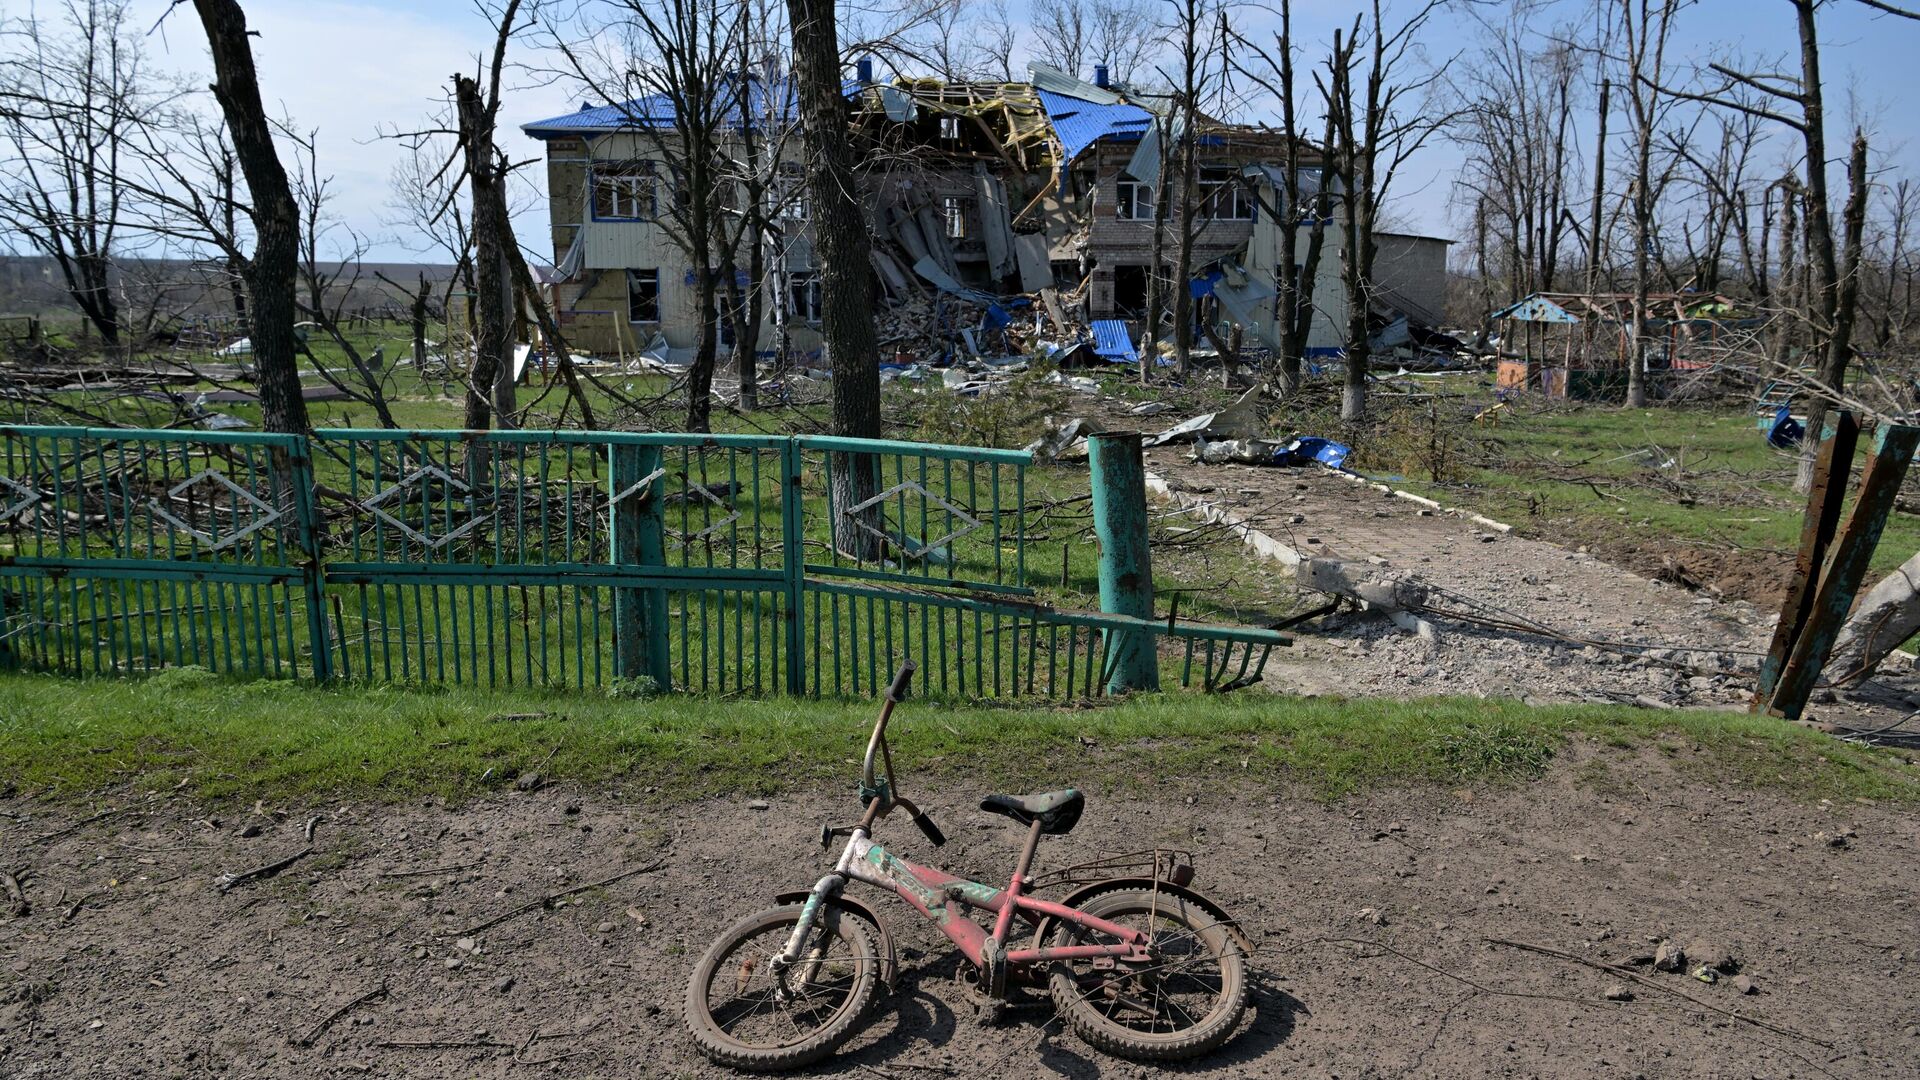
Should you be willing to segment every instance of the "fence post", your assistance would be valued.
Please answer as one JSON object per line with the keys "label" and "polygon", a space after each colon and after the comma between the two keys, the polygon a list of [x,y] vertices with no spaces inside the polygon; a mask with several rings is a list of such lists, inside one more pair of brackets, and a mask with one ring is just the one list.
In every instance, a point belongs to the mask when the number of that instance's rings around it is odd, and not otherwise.
{"label": "fence post", "polygon": [[[614,564],[624,567],[664,567],[665,559],[662,454],[658,447],[615,444],[609,448],[611,495],[610,517],[611,555]],[[616,678],[648,677],[661,692],[672,689],[667,595],[664,588],[619,586],[614,589],[614,666]]]}
{"label": "fence post", "polygon": [[805,634],[804,616],[805,582],[803,461],[802,449],[797,439],[789,437],[785,442],[782,454],[782,526],[783,534],[782,565],[785,586],[784,615],[786,662],[786,687],[788,694],[796,697],[804,695],[806,689]]}
{"label": "fence post", "polygon": [[[1095,535],[1099,546],[1098,581],[1101,612],[1150,620],[1154,618],[1154,592],[1148,534],[1142,442],[1139,433],[1098,433],[1088,438],[1091,491]],[[1109,631],[1109,693],[1159,689],[1158,659],[1152,634],[1135,631]]]}
{"label": "fence post", "polygon": [[296,531],[302,558],[301,581],[306,607],[313,679],[323,682],[332,680],[333,670],[326,606],[323,553],[315,503],[311,436],[293,435],[286,450],[290,491],[296,519]]}

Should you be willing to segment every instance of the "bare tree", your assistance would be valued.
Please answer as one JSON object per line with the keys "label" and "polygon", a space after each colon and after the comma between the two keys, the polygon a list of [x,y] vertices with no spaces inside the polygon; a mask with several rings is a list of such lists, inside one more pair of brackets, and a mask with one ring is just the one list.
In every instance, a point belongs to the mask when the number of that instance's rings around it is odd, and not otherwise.
{"label": "bare tree", "polygon": [[473,359],[465,407],[464,427],[475,430],[487,429],[495,417],[503,427],[517,423],[511,336],[515,306],[510,258],[518,258],[511,240],[506,185],[510,164],[494,142],[501,97],[501,82],[506,53],[520,12],[521,0],[508,0],[498,18],[492,54],[482,73],[487,82],[464,74],[453,75],[452,86],[458,142],[471,203],[475,285],[470,301],[473,313]]}
{"label": "bare tree", "polygon": [[[1848,236],[1837,241],[1832,226],[1827,170],[1824,85],[1822,81],[1818,13],[1825,0],[1788,0],[1794,11],[1799,43],[1799,72],[1745,71],[1725,63],[1710,63],[1707,70],[1721,82],[1698,92],[1649,85],[1649,89],[1744,113],[1782,125],[1799,133],[1803,146],[1804,179],[1798,193],[1807,261],[1802,318],[1815,335],[1820,359],[1816,380],[1830,392],[1842,391],[1853,348],[1852,337],[1858,302],[1856,218],[1864,224],[1868,182],[1865,134],[1856,134],[1849,169],[1849,195],[1843,215]],[[1811,486],[1818,440],[1807,439],[1803,448],[1796,487],[1803,491]],[[1808,431],[1820,432],[1828,411],[1827,395],[1816,394],[1809,408]],[[1870,8],[1912,20],[1920,20],[1920,12],[1876,0],[1857,0]]]}
{"label": "bare tree", "polygon": [[251,304],[251,342],[265,430],[304,434],[310,426],[297,368],[298,344],[294,333],[299,244],[299,210],[275,144],[275,129],[262,105],[245,16],[236,0],[192,0],[209,41],[216,77],[212,90],[221,107],[236,156],[249,191],[254,248],[245,272]]}
{"label": "bare tree", "polygon": [[[837,435],[873,438],[881,434],[878,350],[872,304],[873,288],[867,220],[861,204],[850,144],[848,104],[841,90],[841,59],[832,0],[787,0],[793,47],[795,79],[805,140],[805,175],[822,286],[822,337],[833,371],[832,427]],[[830,507],[836,521],[878,493],[878,463],[871,455],[845,455],[830,476]]]}
{"label": "bare tree", "polygon": [[123,243],[131,193],[122,181],[122,156],[126,143],[167,109],[182,89],[149,71],[124,0],[66,0],[56,20],[45,19],[31,6],[17,19],[0,22],[0,142],[8,152],[0,154],[0,225],[55,264],[69,296],[109,349],[121,345],[124,327],[116,291],[115,260]]}
{"label": "bare tree", "polygon": [[1575,85],[1586,67],[1575,49],[1560,41],[1537,42],[1526,20],[1532,8],[1517,4],[1504,22],[1482,21],[1479,46],[1468,63],[1454,65],[1447,89],[1456,118],[1448,133],[1453,142],[1468,151],[1454,182],[1455,206],[1486,213],[1489,242],[1497,245],[1500,272],[1510,297],[1556,288],[1565,240],[1573,219],[1568,209],[1574,186],[1571,128]]}
{"label": "bare tree", "polygon": [[[1315,155],[1318,159],[1317,180],[1310,185],[1305,182],[1304,145],[1296,101],[1296,72],[1293,59],[1292,0],[1278,0],[1279,27],[1270,50],[1235,32],[1232,39],[1246,54],[1246,60],[1236,55],[1232,62],[1234,71],[1278,102],[1282,117],[1282,174],[1275,206],[1265,197],[1266,186],[1255,187],[1261,212],[1278,223],[1279,252],[1276,261],[1276,302],[1278,341],[1275,358],[1278,392],[1285,396],[1297,392],[1314,312],[1314,292],[1325,239],[1330,181],[1330,160],[1325,148],[1332,144],[1331,122]],[[1301,250],[1300,233],[1304,226],[1308,234],[1305,249]]]}
{"label": "bare tree", "polygon": [[1666,51],[1680,0],[1619,0],[1621,34],[1625,45],[1634,170],[1631,183],[1630,200],[1634,249],[1632,286],[1633,298],[1629,336],[1627,407],[1642,407],[1646,404],[1647,312],[1657,208],[1652,167],[1663,108],[1661,85],[1664,76]]}
{"label": "bare tree", "polygon": [[[1366,384],[1371,345],[1370,315],[1375,251],[1374,234],[1382,206],[1400,169],[1452,118],[1435,110],[1413,108],[1410,97],[1421,93],[1444,72],[1444,65],[1410,73],[1417,44],[1446,0],[1428,0],[1391,28],[1384,20],[1381,0],[1372,0],[1370,24],[1366,15],[1357,16],[1344,40],[1337,34],[1321,90],[1334,121],[1330,152],[1339,186],[1337,203],[1342,230],[1342,275],[1347,304],[1342,420],[1362,420],[1366,411]],[[1361,71],[1363,83],[1356,89],[1354,72]]]}

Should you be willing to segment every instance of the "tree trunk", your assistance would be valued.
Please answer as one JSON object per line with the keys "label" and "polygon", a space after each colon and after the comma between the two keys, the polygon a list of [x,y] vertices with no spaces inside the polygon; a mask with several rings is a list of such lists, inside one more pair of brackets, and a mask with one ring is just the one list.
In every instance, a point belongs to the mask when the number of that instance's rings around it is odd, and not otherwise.
{"label": "tree trunk", "polygon": [[[787,0],[794,50],[794,70],[805,135],[806,181],[813,214],[813,232],[822,289],[822,337],[832,369],[832,424],[834,435],[874,439],[882,435],[877,337],[874,324],[868,226],[857,195],[858,184],[849,147],[847,105],[842,93],[840,54],[831,0]],[[865,558],[879,553],[871,535],[855,528],[848,509],[878,494],[878,464],[873,455],[840,455],[830,474],[830,503],[836,536]]]}
{"label": "tree trunk", "polygon": [[418,291],[411,299],[410,311],[413,361],[416,374],[425,371],[427,364],[428,307],[430,298],[430,284],[424,272],[418,277]]}
{"label": "tree trunk", "polygon": [[256,238],[247,280],[253,306],[250,338],[265,431],[304,434],[310,425],[298,374],[295,332],[299,214],[288,179],[274,144],[273,132],[260,97],[244,13],[236,0],[193,0],[209,41],[216,77],[212,90],[221,106],[248,189]]}
{"label": "tree trunk", "polygon": [[1871,675],[1877,666],[1887,655],[1920,630],[1920,554],[1916,554],[1869,590],[1860,601],[1838,635],[1827,670],[1829,680],[1847,685],[1857,685]]}
{"label": "tree trunk", "polygon": [[503,369],[506,373],[506,403],[509,413],[500,417],[502,424],[512,423],[510,316],[511,281],[507,271],[505,241],[497,224],[506,218],[506,198],[496,159],[492,120],[475,79],[456,75],[454,82],[458,125],[467,168],[473,209],[474,285],[469,298],[473,356],[469,374],[463,424],[469,430],[488,430],[501,399]]}

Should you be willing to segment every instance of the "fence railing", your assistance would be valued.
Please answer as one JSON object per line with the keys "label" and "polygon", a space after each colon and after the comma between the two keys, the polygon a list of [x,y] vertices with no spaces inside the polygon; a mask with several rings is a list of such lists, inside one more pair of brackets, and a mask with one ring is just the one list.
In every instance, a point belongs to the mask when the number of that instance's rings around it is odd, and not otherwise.
{"label": "fence railing", "polygon": [[1059,610],[1037,602],[1026,575],[1027,455],[1013,451],[818,437],[538,431],[460,432],[322,429],[309,436],[48,427],[0,427],[0,661],[71,673],[130,674],[183,664],[258,676],[519,686],[645,686],[713,693],[874,694],[902,658],[917,660],[928,692],[964,698],[1071,697],[1103,693],[1113,672],[1115,640],[1142,634],[1160,642],[1161,663],[1185,685],[1241,685],[1257,679],[1280,634]]}

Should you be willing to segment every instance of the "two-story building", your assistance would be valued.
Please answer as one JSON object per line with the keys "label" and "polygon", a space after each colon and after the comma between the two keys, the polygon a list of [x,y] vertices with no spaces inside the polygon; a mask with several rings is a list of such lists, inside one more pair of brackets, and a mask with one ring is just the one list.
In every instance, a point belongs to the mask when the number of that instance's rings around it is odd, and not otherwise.
{"label": "two-story building", "polygon": [[[864,61],[846,84],[872,237],[875,303],[896,308],[986,306],[1024,294],[1045,317],[1036,332],[1056,341],[1084,336],[1092,320],[1124,320],[1137,341],[1148,304],[1165,103],[1131,96],[1106,84],[1102,68],[1091,83],[1036,65],[1025,83],[876,80]],[[555,267],[552,299],[576,349],[609,356],[630,356],[662,346],[683,356],[699,337],[696,277],[666,218],[674,180],[659,158],[671,135],[671,110],[657,100],[595,106],[523,127],[545,144]],[[1199,196],[1191,224],[1168,206],[1160,273],[1170,277],[1178,233],[1191,227],[1193,283],[1204,319],[1243,327],[1249,344],[1272,343],[1281,231],[1270,208],[1281,205],[1283,137],[1264,128],[1210,123],[1197,146]],[[765,290],[767,316],[759,348],[816,349],[819,297],[790,86],[754,87],[749,117],[764,159],[779,162],[770,192],[764,280],[742,284]],[[1383,324],[1402,314],[1427,323],[1438,314],[1397,296],[1436,296],[1444,286],[1445,240],[1381,236],[1377,314]],[[1315,288],[1309,355],[1337,354],[1347,315],[1339,279],[1338,224],[1330,223]],[[1307,188],[1319,185],[1316,150],[1301,148]]]}

